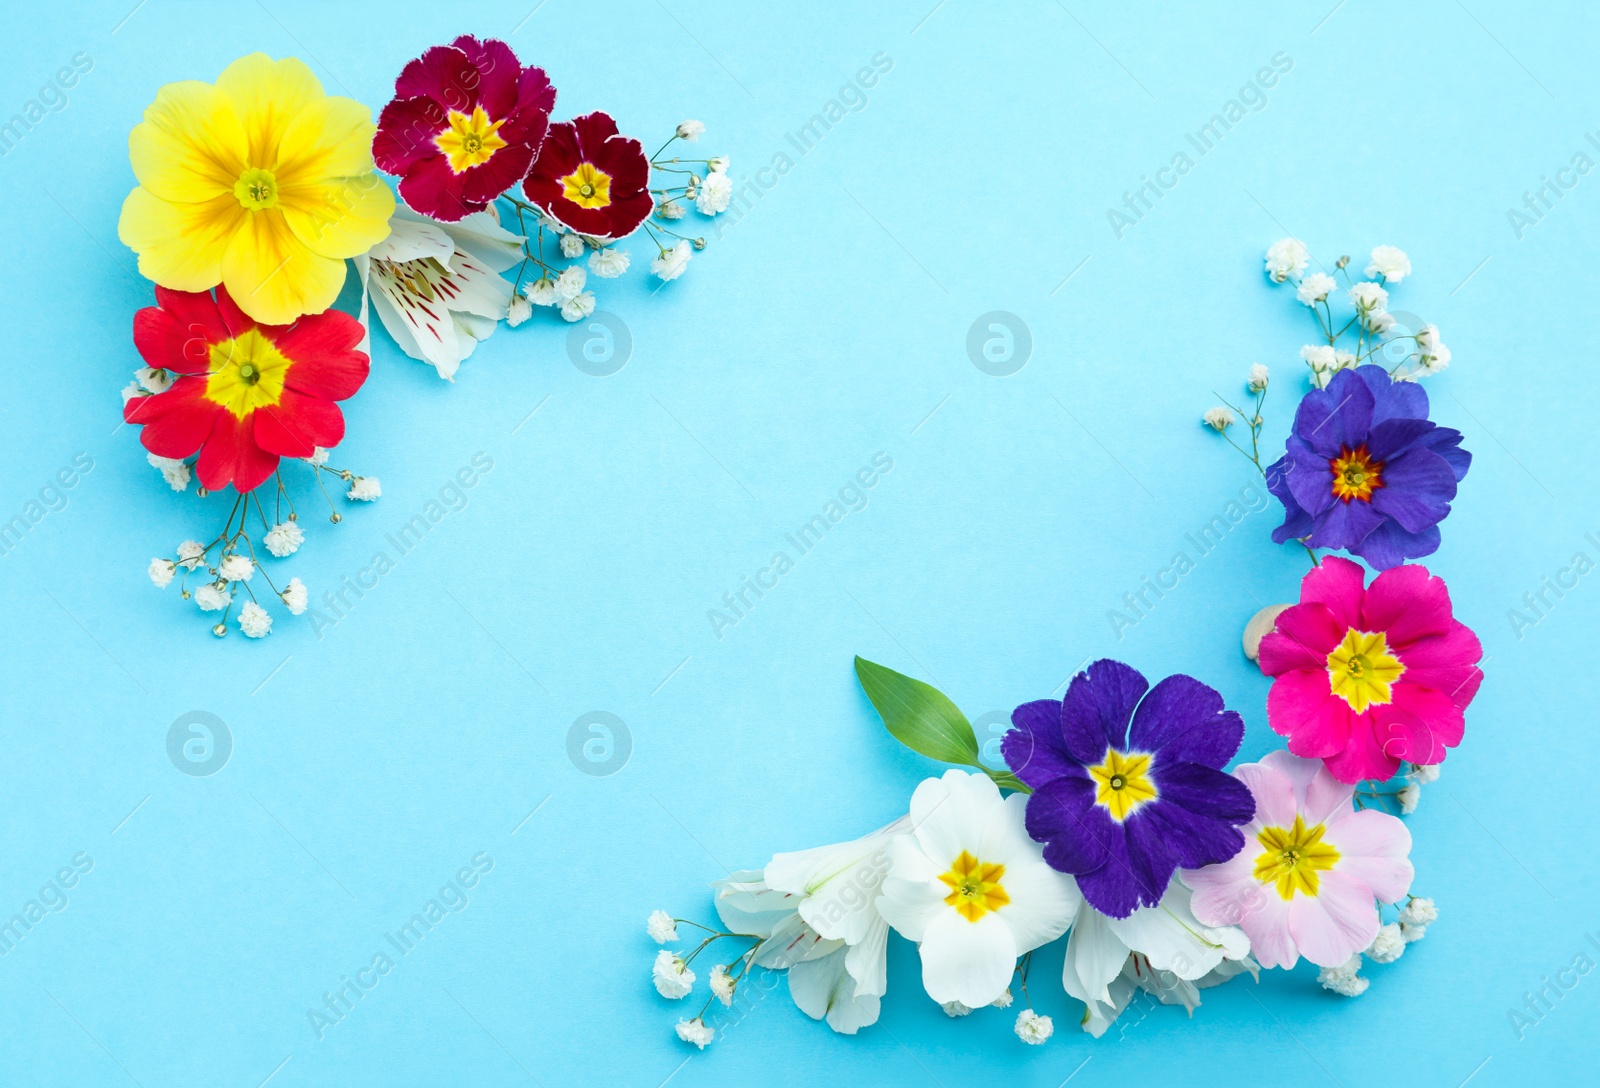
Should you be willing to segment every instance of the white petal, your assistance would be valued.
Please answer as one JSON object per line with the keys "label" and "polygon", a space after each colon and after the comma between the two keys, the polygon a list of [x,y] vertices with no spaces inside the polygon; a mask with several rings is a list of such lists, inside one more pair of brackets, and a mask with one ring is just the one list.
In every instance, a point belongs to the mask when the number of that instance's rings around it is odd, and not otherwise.
{"label": "white petal", "polygon": [[1119,973],[1109,986],[1110,1001],[1105,1003],[1094,1001],[1087,1002],[1082,1025],[1084,1030],[1099,1039],[1130,1004],[1136,992],[1136,986],[1128,979]]}
{"label": "white petal", "polygon": [[846,956],[842,948],[824,957],[797,964],[788,971],[791,996],[799,1008],[813,1019],[825,1019],[836,1032],[853,1035],[862,1027],[876,1022],[879,1014],[879,996],[858,993],[855,981],[846,968]]}
{"label": "white petal", "polygon": [[1012,930],[1019,954],[1032,950],[1058,938],[1071,926],[1082,904],[1082,897],[1074,878],[1053,869],[1044,861],[1041,847],[1027,836],[1024,825],[1026,796],[1015,792],[1003,803],[992,808],[978,855],[983,862],[1002,862],[1006,869],[1000,881],[1011,901],[997,912]]}
{"label": "white petal", "polygon": [[953,862],[963,850],[975,853],[980,849],[982,830],[986,826],[990,812],[1000,801],[999,790],[987,775],[948,770],[942,778],[924,780],[913,793],[910,809],[913,830],[927,856],[937,864]]}
{"label": "white petal", "polygon": [[849,948],[845,961],[847,970],[855,981],[857,994],[865,996],[882,996],[887,989],[886,965],[888,924],[874,914],[874,920],[860,941]]}
{"label": "white petal", "polygon": [[763,880],[761,872],[745,870],[732,873],[726,878],[713,882],[714,905],[723,923],[731,932],[758,937],[769,937],[776,926],[786,919],[794,916],[798,905],[798,897],[769,887]]}
{"label": "white petal", "polygon": [[1201,925],[1190,910],[1190,892],[1174,880],[1158,906],[1139,908],[1126,919],[1108,919],[1109,927],[1128,948],[1143,955],[1157,971],[1169,971],[1184,980],[1198,979],[1212,970],[1225,958],[1238,959],[1249,953],[1249,942],[1241,930],[1234,927],[1213,928]]}
{"label": "white petal", "polygon": [[391,232],[388,237],[370,250],[367,256],[377,259],[399,262],[430,258],[447,262],[454,248],[452,241],[440,224],[426,220],[405,208],[398,208],[390,221]]}
{"label": "white petal", "polygon": [[1014,971],[1018,952],[1010,929],[996,913],[990,911],[974,923],[953,910],[946,910],[928,928],[920,947],[925,991],[939,1004],[957,1000],[971,1008],[981,1008],[998,999],[1005,991]]}
{"label": "white petal", "polygon": [[374,306],[387,329],[406,354],[435,366],[442,374],[447,368],[452,374],[461,357],[458,336],[448,310],[438,302],[429,305],[427,310],[421,309],[421,302],[400,284],[393,274],[380,265],[373,276]]}
{"label": "white petal", "polygon": [[462,250],[496,273],[506,271],[521,259],[521,244],[524,238],[505,229],[485,211],[471,214],[456,223],[439,224],[453,241],[456,249]]}
{"label": "white petal", "polygon": [[1129,956],[1129,949],[1110,928],[1108,918],[1089,906],[1080,911],[1069,938],[1063,967],[1063,984],[1068,994],[1087,1004],[1096,1001],[1111,1005],[1110,984],[1121,972]]}
{"label": "white petal", "polygon": [[877,912],[904,937],[920,942],[928,928],[941,913],[952,913],[943,901],[950,891],[935,875],[938,871],[921,851],[915,836],[907,834],[894,837],[889,843],[890,871],[882,886],[882,893],[875,902]]}

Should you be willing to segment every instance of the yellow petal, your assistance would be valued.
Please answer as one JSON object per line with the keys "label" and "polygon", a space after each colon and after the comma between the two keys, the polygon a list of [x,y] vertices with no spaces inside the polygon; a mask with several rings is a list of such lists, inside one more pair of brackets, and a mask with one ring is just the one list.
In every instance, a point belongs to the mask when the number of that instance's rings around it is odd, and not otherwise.
{"label": "yellow petal", "polygon": [[118,226],[118,237],[139,255],[139,273],[160,285],[174,290],[204,291],[223,281],[223,259],[232,238],[248,214],[230,192],[203,203],[175,203],[159,199],[140,186],[132,190],[123,204]]}
{"label": "yellow petal", "polygon": [[230,241],[222,260],[222,280],[233,299],[247,315],[265,324],[288,324],[304,314],[322,313],[336,300],[345,278],[344,261],[318,255],[301,243],[277,208],[251,213]]}
{"label": "yellow petal", "polygon": [[145,110],[144,121],[134,128],[129,139],[130,161],[140,184],[156,196],[172,201],[199,202],[213,199],[222,191],[229,191],[245,167],[246,137],[231,101],[207,83],[184,81],[162,86],[154,102]]}
{"label": "yellow petal", "polygon": [[320,185],[286,188],[280,192],[280,206],[287,222],[301,242],[313,251],[327,257],[342,259],[361,255],[389,236],[389,220],[395,209],[395,198],[388,186],[373,172]]}
{"label": "yellow petal", "polygon": [[275,171],[280,184],[286,186],[364,174],[375,169],[370,147],[376,129],[367,106],[348,98],[329,96],[308,104],[283,129],[278,146],[278,165]]}
{"label": "yellow petal", "polygon": [[323,87],[308,67],[296,57],[275,61],[259,52],[234,60],[219,77],[215,88],[233,102],[248,140],[249,166],[276,170],[280,139],[286,127],[306,107],[324,97]]}

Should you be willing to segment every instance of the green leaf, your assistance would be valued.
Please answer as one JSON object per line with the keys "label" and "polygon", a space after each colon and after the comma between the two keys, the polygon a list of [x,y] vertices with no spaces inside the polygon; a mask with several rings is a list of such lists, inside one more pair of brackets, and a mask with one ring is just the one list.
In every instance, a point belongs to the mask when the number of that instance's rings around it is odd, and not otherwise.
{"label": "green leaf", "polygon": [[979,767],[979,749],[972,726],[954,703],[932,686],[857,656],[855,667],[862,688],[880,715],[891,735],[916,752],[942,762]]}

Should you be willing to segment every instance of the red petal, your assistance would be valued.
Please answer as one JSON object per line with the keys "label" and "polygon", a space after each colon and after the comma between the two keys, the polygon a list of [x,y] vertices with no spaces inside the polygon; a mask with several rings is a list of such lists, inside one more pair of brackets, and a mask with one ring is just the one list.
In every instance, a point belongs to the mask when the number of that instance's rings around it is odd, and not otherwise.
{"label": "red petal", "polygon": [[576,118],[570,123],[574,130],[578,144],[586,155],[593,156],[607,139],[618,134],[618,130],[614,120],[604,111],[595,111]]}
{"label": "red petal", "polygon": [[488,160],[479,165],[468,168],[461,176],[461,191],[464,202],[471,204],[485,204],[515,186],[526,174],[534,159],[534,149],[526,144],[512,144],[494,152]]}
{"label": "red petal", "polygon": [[257,487],[269,477],[278,464],[279,457],[260,448],[253,437],[252,418],[237,419],[229,412],[219,409],[214,425],[195,464],[196,474],[203,485],[212,490],[219,490],[231,484],[242,493]]}
{"label": "red petal", "polygon": [[518,79],[522,71],[518,58],[505,42],[494,39],[480,40],[470,35],[463,35],[452,42],[452,47],[460,51],[474,68],[478,77],[476,102],[481,103],[492,119],[504,119],[512,113],[516,105]]}
{"label": "red petal", "polygon": [[258,326],[257,322],[242,311],[233,300],[223,285],[216,287],[218,310],[231,337],[237,337],[250,330],[258,327],[265,328],[270,326]]}
{"label": "red petal", "polygon": [[125,422],[144,426],[139,439],[146,449],[160,456],[179,458],[187,457],[200,449],[212,427],[217,413],[225,411],[218,405],[203,398],[207,382],[201,377],[185,376],[177,380],[166,392],[154,396],[132,398],[124,406]]}
{"label": "red petal", "polygon": [[150,306],[137,312],[134,319],[133,336],[135,347],[149,366],[190,375],[204,374],[209,370],[210,346],[226,335],[218,337],[216,330],[202,321],[181,321],[169,311]]}
{"label": "red petal", "polygon": [[392,174],[402,175],[420,159],[441,154],[434,138],[449,127],[445,110],[429,97],[394,99],[381,112],[372,146],[373,155],[378,168]]}
{"label": "red petal", "polygon": [[293,363],[284,379],[288,389],[325,401],[343,400],[353,396],[367,378],[370,367],[368,354],[355,349],[364,335],[359,321],[344,312],[330,310],[318,315],[303,318],[294,325],[273,337],[274,343]]}
{"label": "red petal", "polygon": [[454,222],[473,212],[483,210],[485,203],[467,201],[461,196],[462,176],[452,173],[445,156],[439,156],[421,159],[411,167],[399,184],[399,190],[406,203],[416,211],[441,220]]}
{"label": "red petal", "polygon": [[447,109],[469,114],[477,102],[480,77],[477,70],[461,50],[447,46],[436,46],[425,51],[421,57],[408,63],[396,81],[396,98],[428,97]]}
{"label": "red petal", "polygon": [[537,150],[546,136],[557,95],[555,89],[543,69],[532,67],[524,70],[518,84],[517,102],[512,115],[499,132],[509,142],[524,142]]}
{"label": "red petal", "polygon": [[335,404],[286,389],[277,405],[258,409],[253,413],[254,439],[259,446],[277,455],[295,457],[310,457],[316,446],[333,447],[342,440],[345,428],[342,413]]}

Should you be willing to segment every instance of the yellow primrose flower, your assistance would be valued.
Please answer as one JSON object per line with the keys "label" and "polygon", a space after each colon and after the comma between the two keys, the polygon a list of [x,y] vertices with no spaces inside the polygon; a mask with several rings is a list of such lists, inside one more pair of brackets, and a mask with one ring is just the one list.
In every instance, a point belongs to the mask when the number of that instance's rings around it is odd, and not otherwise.
{"label": "yellow primrose flower", "polygon": [[364,253],[387,236],[395,197],[375,172],[370,147],[375,128],[368,108],[352,99],[326,95],[310,69],[297,58],[278,61],[256,52],[229,64],[214,85],[192,80],[164,85],[130,136],[130,159],[139,184],[125,199],[117,231],[121,240],[138,254],[140,273],[169,289],[198,292],[223,284],[236,304],[258,323],[281,324],[328,309],[337,298],[345,278],[345,259]]}

